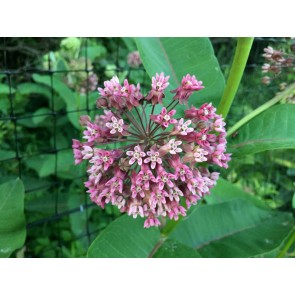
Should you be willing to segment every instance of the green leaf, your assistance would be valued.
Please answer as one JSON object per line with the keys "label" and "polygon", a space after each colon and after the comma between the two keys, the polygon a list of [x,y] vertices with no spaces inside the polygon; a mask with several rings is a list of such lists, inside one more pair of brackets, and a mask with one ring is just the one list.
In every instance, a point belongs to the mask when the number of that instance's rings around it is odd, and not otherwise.
{"label": "green leaf", "polygon": [[[94,59],[99,59],[105,56],[107,52],[106,48],[102,45],[97,45],[95,46],[87,46],[87,57],[92,61],[96,60]],[[81,49],[80,56],[82,57],[86,57],[86,47],[82,47]]]}
{"label": "green leaf", "polygon": [[[33,78],[36,82],[44,84],[50,87],[52,86],[56,93],[63,99],[66,104],[68,115],[69,120],[77,129],[81,128],[79,121],[80,116],[87,114],[86,107],[87,109],[87,97],[74,92],[65,84],[62,81],[55,77],[52,78],[52,84],[50,76],[42,76],[37,74],[33,74]],[[89,96],[89,107],[92,108],[98,95],[97,93],[91,93]]]}
{"label": "green leaf", "polygon": [[41,108],[34,112],[32,119],[32,121],[35,125],[39,125],[39,124],[44,122],[45,121],[52,116],[50,114],[53,112],[50,109],[46,108]]}
{"label": "green leaf", "polygon": [[23,95],[37,94],[42,95],[50,99],[51,97],[51,92],[49,88],[45,86],[39,84],[33,83],[22,83],[17,86],[17,92]]}
{"label": "green leaf", "polygon": [[132,52],[137,50],[136,44],[134,38],[128,37],[123,37],[120,39],[122,39],[126,46],[129,52]]}
{"label": "green leaf", "polygon": [[13,251],[22,247],[25,241],[26,235],[26,230],[24,210],[24,187],[21,180],[17,179],[0,185],[0,258],[7,257],[11,255]]}
{"label": "green leaf", "polygon": [[287,104],[280,104],[272,107],[254,118],[240,128],[236,137],[229,140],[229,148],[233,155],[239,157],[268,150],[279,149],[295,148],[295,105]]}
{"label": "green leaf", "polygon": [[16,157],[16,152],[12,150],[0,150],[0,161],[6,160],[7,159],[11,159]]}
{"label": "green leaf", "polygon": [[[27,191],[41,190],[41,188],[46,189],[52,184],[50,181],[42,179],[35,177],[27,176],[23,176],[22,180],[24,184],[26,192]],[[26,196],[26,201],[28,200],[28,196],[30,193],[28,192]]]}
{"label": "green leaf", "polygon": [[204,257],[249,257],[269,252],[278,247],[291,230],[294,220],[291,214],[274,211],[263,210],[244,200],[237,199],[227,202],[218,204],[201,206],[194,211],[189,217],[181,222],[172,233],[171,237],[186,245],[195,249]]}
{"label": "green leaf", "polygon": [[47,85],[48,86],[53,88],[57,93],[65,102],[68,105],[73,105],[73,109],[71,110],[75,110],[74,105],[75,99],[76,101],[75,94],[71,89],[70,89],[61,81],[55,77],[53,76],[51,82],[51,77],[47,75],[45,75],[33,74],[32,77],[36,82]]}
{"label": "green leaf", "polygon": [[145,258],[149,257],[162,258],[176,257],[181,258],[194,258],[201,257],[198,251],[180,243],[176,240],[166,239],[161,236],[158,228],[145,229],[143,226],[144,220],[141,218],[134,219],[127,215],[123,215],[110,224],[94,241],[88,251],[88,257],[111,258],[121,258],[126,257],[131,258],[138,257]]}
{"label": "green leaf", "polygon": [[[4,84],[0,84],[0,94],[5,94],[9,95],[10,93],[10,89],[8,85]],[[11,93],[14,93],[15,91],[15,89],[11,87]]]}
{"label": "green leaf", "polygon": [[189,102],[195,105],[199,105],[205,102],[211,102],[215,105],[217,105],[222,95],[224,89],[225,81],[218,62],[214,54],[213,48],[209,39],[207,38],[135,38],[138,49],[145,68],[150,77],[154,76],[157,73],[163,72],[167,75],[170,75],[170,84],[168,89],[171,90],[177,88],[181,83],[182,77],[187,74],[195,75],[197,79],[203,81],[204,89],[196,93],[190,98]]}
{"label": "green leaf", "polygon": [[153,250],[160,238],[160,231],[156,228],[152,228],[146,229],[142,226],[144,222],[142,218],[138,218],[134,219],[127,215],[123,215],[110,224],[94,241],[91,245],[88,251],[88,257],[95,258],[143,258],[148,257]]}
{"label": "green leaf", "polygon": [[167,239],[163,244],[153,256],[153,258],[201,258],[201,255],[194,249],[190,247],[184,245],[172,239]]}
{"label": "green leaf", "polygon": [[211,194],[206,196],[205,199],[207,204],[216,204],[225,202],[239,198],[240,199],[242,199],[250,201],[257,206],[263,209],[264,209],[268,208],[264,201],[257,196],[252,195],[248,193],[247,193],[237,186],[225,180],[226,179],[219,178],[219,179],[216,186],[211,190]]}
{"label": "green leaf", "polygon": [[[3,115],[7,115],[9,114],[10,104],[10,99],[8,95],[4,94],[1,94],[0,92],[0,112],[1,118]],[[1,123],[1,125],[3,124],[5,123]]]}
{"label": "green leaf", "polygon": [[74,161],[73,154],[72,150],[65,150],[57,153],[57,158],[55,154],[44,154],[34,157],[28,158],[26,161],[26,165],[37,172],[40,178],[46,177],[50,175],[54,175],[56,169],[57,176],[66,179],[71,179],[78,176],[83,176],[85,172],[85,164],[74,165]]}
{"label": "green leaf", "polygon": [[[92,207],[91,207],[87,209],[88,211],[87,213],[82,211],[76,212],[73,214],[69,214],[69,219],[71,227],[71,231],[78,237],[82,235],[85,231],[87,227],[87,223],[88,221],[87,216],[91,216]],[[79,207],[84,205],[85,200],[84,199],[84,195],[80,195],[72,193],[68,199],[67,204],[68,210]]]}

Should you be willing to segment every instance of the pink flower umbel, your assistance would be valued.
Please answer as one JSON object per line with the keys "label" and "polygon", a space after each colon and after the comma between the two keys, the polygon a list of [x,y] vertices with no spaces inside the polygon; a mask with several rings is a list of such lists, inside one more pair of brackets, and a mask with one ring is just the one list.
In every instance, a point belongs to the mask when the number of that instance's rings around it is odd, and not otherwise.
{"label": "pink flower umbel", "polygon": [[[204,88],[201,81],[197,80],[195,76],[187,75],[182,79],[182,85],[172,92],[177,94],[168,102],[163,90],[167,89],[169,77],[161,73],[152,78],[152,88],[145,97],[140,91],[140,85],[130,84],[126,79],[122,86],[116,76],[109,81],[104,82],[104,88],[98,89],[101,96],[97,102],[97,106],[105,108],[104,113],[95,117],[93,121],[87,116],[83,116],[80,121],[81,125],[85,129],[83,133],[84,142],[74,139],[72,147],[74,152],[75,164],[80,164],[83,160],[88,163],[87,172],[90,178],[84,183],[92,201],[102,208],[113,205],[134,218],[139,217],[145,218],[144,227],[159,226],[161,218],[165,217],[177,220],[180,215],[186,215],[186,209],[195,204],[215,186],[219,173],[213,171],[215,165],[226,169],[231,155],[226,153],[226,135],[225,124],[222,117],[216,114],[216,110],[211,103],[207,103],[198,108],[193,107],[185,111],[185,117],[181,119],[174,108],[178,104],[187,104],[191,94]],[[161,112],[157,114],[153,112],[159,109],[157,104],[162,104],[165,96],[164,106],[160,107]]]}
{"label": "pink flower umbel", "polygon": [[130,67],[134,68],[138,68],[142,63],[140,56],[138,51],[132,51],[134,52],[130,52],[127,57],[127,61]]}

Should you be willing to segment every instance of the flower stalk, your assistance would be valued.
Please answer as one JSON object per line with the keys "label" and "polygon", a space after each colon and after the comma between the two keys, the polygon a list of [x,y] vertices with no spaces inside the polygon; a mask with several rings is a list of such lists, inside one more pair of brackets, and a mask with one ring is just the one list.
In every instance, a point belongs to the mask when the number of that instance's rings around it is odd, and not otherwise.
{"label": "flower stalk", "polygon": [[217,112],[219,114],[225,119],[229,111],[238,89],[241,79],[243,75],[248,58],[252,45],[254,38],[250,37],[239,37],[237,41],[237,45],[233,62],[222,98],[218,107]]}
{"label": "flower stalk", "polygon": [[248,122],[255,117],[269,108],[286,98],[290,95],[295,93],[295,83],[294,83],[289,86],[283,91],[276,94],[276,96],[247,115],[240,120],[228,130],[227,135],[227,137],[231,136],[231,135]]}

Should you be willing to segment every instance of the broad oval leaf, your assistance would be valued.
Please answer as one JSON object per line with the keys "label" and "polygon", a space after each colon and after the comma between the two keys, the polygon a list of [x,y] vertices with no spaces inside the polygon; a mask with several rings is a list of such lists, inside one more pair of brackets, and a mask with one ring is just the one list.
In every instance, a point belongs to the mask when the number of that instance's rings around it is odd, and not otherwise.
{"label": "broad oval leaf", "polygon": [[57,94],[61,97],[66,104],[67,108],[67,115],[71,123],[78,129],[82,128],[79,123],[79,119],[81,115],[85,115],[87,106],[87,100],[86,96],[82,96],[78,94],[73,92],[67,85],[60,80],[54,77],[53,76],[52,81],[50,76],[42,76],[37,74],[33,74],[33,78],[36,82],[41,83],[53,88]]}
{"label": "broad oval leaf", "polygon": [[97,237],[88,250],[88,257],[93,258],[97,257],[102,258],[163,258],[197,258],[202,256],[195,250],[174,240],[168,239],[167,240],[162,236],[161,236],[158,228],[145,229],[143,226],[143,219],[139,218],[135,219],[127,215],[123,215],[114,221]]}
{"label": "broad oval leaf", "polygon": [[156,252],[152,257],[155,258],[201,258],[202,256],[194,249],[185,245],[184,245],[177,241],[172,239],[167,239]]}
{"label": "broad oval leaf", "polygon": [[88,100],[88,107],[93,108],[95,101],[98,96],[96,92],[89,94],[88,99],[87,97],[74,92],[64,83],[56,77],[52,77],[52,81],[50,76],[43,75],[33,74],[33,79],[37,82],[48,86],[53,88],[57,94],[61,97],[66,104],[67,110],[67,115],[69,119],[73,126],[80,130],[81,127],[79,121],[80,116],[87,114],[87,98]]}
{"label": "broad oval leaf", "polygon": [[114,221],[96,238],[89,248],[88,253],[88,257],[93,258],[142,258],[149,257],[150,253],[152,253],[154,248],[160,240],[160,231],[156,228],[145,229],[143,226],[144,220],[140,218],[133,219],[133,218],[125,214]]}
{"label": "broad oval leaf", "polygon": [[24,188],[23,184],[21,180],[17,179],[17,180],[7,182],[1,185],[0,186],[0,258],[9,257],[13,251],[22,247],[25,241],[26,235],[26,230],[24,210]]}
{"label": "broad oval leaf", "polygon": [[50,109],[46,108],[39,108],[39,109],[35,111],[32,118],[32,122],[36,125],[38,125],[45,122],[46,125],[44,126],[48,126],[48,121],[47,119],[51,117],[52,111]]}
{"label": "broad oval leaf", "polygon": [[221,178],[219,178],[217,182],[217,185],[210,191],[210,195],[205,196],[206,203],[210,205],[213,204],[221,203],[237,199],[237,196],[239,199],[243,199],[249,201],[250,201],[258,207],[265,209],[269,208],[264,201],[260,198],[254,195],[252,195],[242,190],[242,189],[226,180]]}
{"label": "broad oval leaf", "polygon": [[72,104],[73,108],[69,110],[76,110],[75,104],[76,100],[75,93],[69,88],[61,81],[55,77],[53,75],[52,80],[50,76],[46,75],[33,74],[32,77],[36,82],[47,85],[47,86],[52,87],[65,102],[67,106]]}
{"label": "broad oval leaf", "polygon": [[15,89],[11,87],[7,86],[9,85],[4,84],[0,84],[0,94],[4,94],[9,95],[10,93],[14,93],[15,91]]}
{"label": "broad oval leaf", "polygon": [[287,104],[280,104],[272,107],[251,120],[239,129],[236,137],[229,140],[229,146],[230,152],[232,152],[234,156],[241,157],[248,154],[256,153],[268,150],[279,149],[295,148],[295,105]]}
{"label": "broad oval leaf", "polygon": [[135,39],[144,67],[151,78],[156,73],[164,72],[166,75],[170,74],[170,84],[168,89],[171,90],[177,88],[181,83],[182,77],[188,73],[196,76],[197,79],[203,81],[204,89],[196,93],[191,97],[189,102],[194,104],[199,105],[205,102],[211,102],[215,105],[217,105],[222,95],[224,88],[224,78],[218,62],[216,58],[209,38],[135,38]]}
{"label": "broad oval leaf", "polygon": [[71,149],[65,150],[59,152],[57,156],[53,154],[44,154],[29,158],[25,160],[27,166],[37,172],[40,178],[46,177],[50,175],[57,173],[57,176],[63,178],[68,179],[72,179],[73,177],[82,176],[85,170],[85,164],[81,163],[83,164],[73,166],[73,154]]}
{"label": "broad oval leaf", "polygon": [[291,214],[274,211],[263,210],[244,200],[239,199],[219,204],[199,206],[189,217],[181,222],[172,233],[171,237],[186,245],[195,249],[204,257],[250,257],[269,252],[279,246],[284,238],[286,238],[293,226],[294,220]]}
{"label": "broad oval leaf", "polygon": [[27,83],[23,83],[18,85],[17,88],[17,92],[21,94],[22,95],[26,95],[37,94],[42,95],[50,99],[51,97],[51,92],[49,88],[43,85],[34,83],[29,83],[29,82]]}

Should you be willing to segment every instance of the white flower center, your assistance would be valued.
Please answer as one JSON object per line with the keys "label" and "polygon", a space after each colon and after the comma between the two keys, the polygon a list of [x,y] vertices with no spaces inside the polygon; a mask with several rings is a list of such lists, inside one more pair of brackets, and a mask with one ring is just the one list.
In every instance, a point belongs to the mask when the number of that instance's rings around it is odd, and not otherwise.
{"label": "white flower center", "polygon": [[165,182],[169,181],[168,180],[168,178],[169,177],[166,176],[162,177],[162,181]]}
{"label": "white flower center", "polygon": [[203,141],[206,140],[207,137],[204,133],[204,136],[203,134],[201,138]]}
{"label": "white flower center", "polygon": [[170,120],[170,116],[166,114],[164,117],[164,120],[169,121]]}
{"label": "white flower center", "polygon": [[156,156],[151,156],[151,161],[154,162],[156,161]]}

